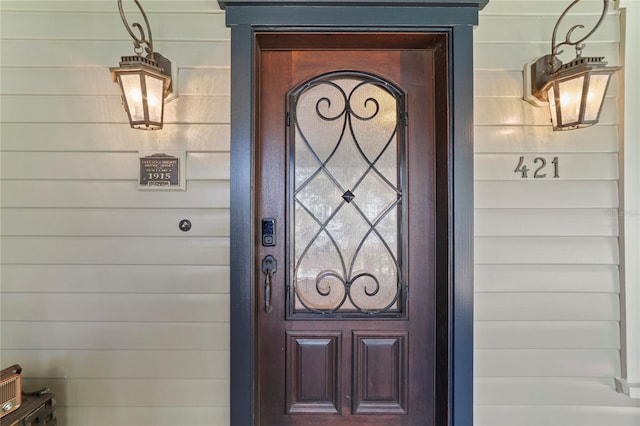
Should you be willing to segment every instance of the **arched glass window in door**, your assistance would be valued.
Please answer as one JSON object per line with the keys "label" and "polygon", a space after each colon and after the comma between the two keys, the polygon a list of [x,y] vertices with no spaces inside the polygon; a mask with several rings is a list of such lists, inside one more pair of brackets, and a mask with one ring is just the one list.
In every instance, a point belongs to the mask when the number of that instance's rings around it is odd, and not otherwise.
{"label": "arched glass window in door", "polygon": [[322,75],[305,83],[290,93],[288,106],[290,122],[289,147],[289,218],[291,275],[289,279],[289,315],[339,317],[404,316],[407,296],[403,258],[405,243],[402,238],[406,233],[405,204],[405,97],[404,92],[391,83],[369,74],[346,71]]}

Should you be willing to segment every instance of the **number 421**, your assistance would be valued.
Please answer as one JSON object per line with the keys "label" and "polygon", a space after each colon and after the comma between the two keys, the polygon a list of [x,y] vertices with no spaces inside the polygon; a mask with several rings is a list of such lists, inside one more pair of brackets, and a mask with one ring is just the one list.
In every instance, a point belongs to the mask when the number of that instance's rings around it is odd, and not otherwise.
{"label": "number 421", "polygon": [[[543,172],[547,165],[547,160],[542,157],[536,157],[533,162],[535,169],[533,173],[533,178],[546,178],[547,174]],[[521,173],[521,178],[525,179],[529,177],[528,174],[530,171],[529,167],[525,164],[525,160],[524,156],[520,156],[518,164],[513,173]],[[559,178],[559,164],[558,157],[553,157],[551,163],[553,166],[553,178]]]}

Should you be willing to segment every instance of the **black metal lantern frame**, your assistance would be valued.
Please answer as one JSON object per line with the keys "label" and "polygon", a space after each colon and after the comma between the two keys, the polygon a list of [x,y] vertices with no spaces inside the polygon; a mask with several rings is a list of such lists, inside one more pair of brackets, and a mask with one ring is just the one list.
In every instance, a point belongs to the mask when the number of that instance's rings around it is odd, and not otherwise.
{"label": "black metal lantern frame", "polygon": [[[536,106],[549,105],[553,130],[571,130],[590,126],[598,122],[604,100],[611,76],[622,67],[617,66],[607,67],[603,57],[582,57],[582,51],[585,46],[583,42],[595,32],[602,22],[608,10],[608,0],[603,0],[603,8],[600,18],[591,31],[583,37],[575,41],[571,40],[572,33],[577,29],[582,29],[585,25],[575,25],[569,29],[563,42],[556,43],[556,37],[559,25],[562,20],[567,14],[580,0],[575,0],[566,8],[557,21],[553,32],[551,53],[540,58],[524,67],[524,99]],[[564,45],[575,46],[577,57],[565,65],[557,57],[563,52],[559,49]]]}
{"label": "black metal lantern frame", "polygon": [[[133,0],[143,16],[149,38],[146,38],[142,25],[136,22],[129,26],[122,5],[122,0],[118,0],[118,7],[122,21],[133,40],[135,55],[123,56],[118,67],[110,68],[113,81],[119,83],[122,93],[123,104],[128,115],[131,127],[136,129],[149,130],[161,129],[163,125],[164,106],[165,100],[173,91],[171,73],[171,62],[166,58],[153,50],[153,42],[151,30],[147,16],[138,0]],[[140,34],[136,35],[132,28],[137,29]]]}

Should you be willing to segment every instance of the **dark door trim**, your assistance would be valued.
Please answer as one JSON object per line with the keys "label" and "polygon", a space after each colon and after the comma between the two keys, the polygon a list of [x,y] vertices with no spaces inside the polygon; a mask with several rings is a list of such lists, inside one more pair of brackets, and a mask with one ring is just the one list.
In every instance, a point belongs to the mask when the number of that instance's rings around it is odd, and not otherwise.
{"label": "dark door trim", "polygon": [[448,120],[450,137],[447,149],[449,153],[446,166],[448,193],[437,195],[445,198],[450,207],[446,221],[449,246],[447,259],[438,259],[438,264],[447,269],[446,289],[438,297],[438,303],[447,305],[444,331],[439,338],[449,356],[437,361],[439,371],[445,371],[436,387],[448,390],[446,400],[439,410],[440,424],[455,426],[473,426],[473,107],[473,47],[472,26],[477,24],[477,11],[487,2],[408,0],[400,2],[368,0],[365,4],[356,0],[335,6],[335,2],[317,0],[313,2],[279,2],[259,0],[219,0],[220,6],[227,11],[227,23],[231,28],[231,223],[231,258],[230,271],[231,293],[231,422],[234,426],[249,426],[254,424],[256,379],[255,369],[254,264],[254,247],[256,240],[255,220],[253,212],[254,112],[255,31],[297,31],[306,30],[334,32],[356,28],[361,32],[408,31],[441,31],[448,34],[449,104],[443,107],[442,119]]}

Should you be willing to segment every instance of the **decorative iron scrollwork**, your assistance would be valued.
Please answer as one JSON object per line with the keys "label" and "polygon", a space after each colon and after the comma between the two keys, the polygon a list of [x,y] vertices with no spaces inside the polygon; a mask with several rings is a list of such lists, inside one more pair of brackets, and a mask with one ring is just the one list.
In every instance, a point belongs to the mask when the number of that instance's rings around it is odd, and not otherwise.
{"label": "decorative iron scrollwork", "polygon": [[[297,149],[305,150],[313,164],[303,177],[292,176],[292,217],[306,217],[315,228],[307,240],[294,242],[299,245],[292,256],[295,260],[292,286],[294,311],[327,315],[337,313],[343,316],[351,313],[371,315],[389,312],[401,312],[405,285],[401,266],[402,252],[401,234],[403,213],[403,132],[400,117],[404,117],[404,93],[389,83],[372,75],[352,72],[341,72],[321,76],[305,84],[291,96],[293,152]],[[322,142],[312,142],[310,132],[298,110],[302,96],[317,88],[334,93],[319,96],[314,105],[307,108],[307,114],[314,110],[317,123],[332,122],[338,131],[322,133]],[[357,222],[359,232],[348,228],[347,232],[358,234],[359,241],[347,250],[342,245],[340,238],[334,229],[342,216],[348,214]],[[323,249],[332,253],[335,265],[320,261],[322,267],[310,277],[311,267],[304,267],[312,251],[319,251],[320,240],[327,242]],[[365,211],[366,200],[375,196],[369,188],[373,180],[386,199],[381,209],[373,213]],[[333,162],[347,162],[344,152],[352,152],[355,158],[349,159],[362,165],[351,170],[349,177],[342,176],[343,169],[333,169]],[[334,195],[325,199],[307,194],[314,185],[322,187],[332,186]],[[393,108],[382,111],[381,100],[367,94],[373,90],[383,96],[393,99]],[[372,255],[372,251],[386,263],[382,265],[365,265],[371,270],[364,270],[365,262],[362,257]],[[393,172],[380,170],[380,164],[386,155],[394,158]],[[382,129],[382,135],[371,136],[373,130],[360,128],[367,123]],[[394,228],[393,234],[380,229],[387,220]],[[292,153],[291,168],[297,171],[294,158]],[[382,143],[370,143],[372,138],[379,139]],[[303,269],[306,279],[301,278]],[[347,238],[357,238],[351,234]]]}

